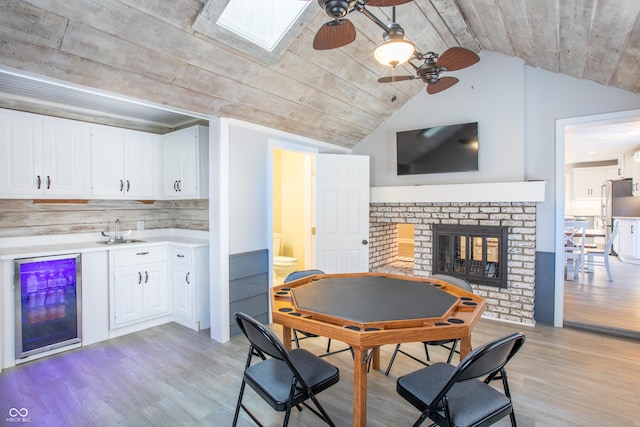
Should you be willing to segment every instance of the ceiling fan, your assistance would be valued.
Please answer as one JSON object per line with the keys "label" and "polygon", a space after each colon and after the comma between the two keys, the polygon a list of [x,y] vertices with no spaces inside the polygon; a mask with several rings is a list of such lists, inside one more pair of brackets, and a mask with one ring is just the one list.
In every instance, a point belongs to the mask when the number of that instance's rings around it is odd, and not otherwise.
{"label": "ceiling fan", "polygon": [[[377,80],[381,83],[389,83],[408,80],[419,79],[423,81],[427,85],[426,89],[429,94],[434,94],[449,88],[459,82],[458,78],[447,76],[441,76],[441,72],[454,71],[459,70],[470,66],[476,63],[480,60],[479,56],[473,51],[460,47],[452,47],[440,55],[433,52],[421,53],[415,52],[412,58],[408,62],[415,70],[417,75],[407,75],[384,77]],[[423,61],[422,65],[416,66],[411,60]]]}
{"label": "ceiling fan", "polygon": [[[384,32],[383,36],[386,42],[392,41],[397,42],[403,42],[414,47],[412,43],[404,40],[404,31],[400,25],[395,22],[395,6],[407,3],[414,0],[318,0],[318,4],[332,20],[326,23],[319,29],[314,38],[313,44],[313,48],[317,50],[324,50],[338,48],[346,45],[354,41],[356,36],[356,28],[350,20],[345,18],[348,14],[354,11],[359,11],[372,21],[382,28]],[[393,22],[388,25],[385,24],[368,10],[365,6],[378,7],[394,7],[393,14]],[[384,64],[396,66],[396,64]],[[412,56],[409,54],[407,60]]]}

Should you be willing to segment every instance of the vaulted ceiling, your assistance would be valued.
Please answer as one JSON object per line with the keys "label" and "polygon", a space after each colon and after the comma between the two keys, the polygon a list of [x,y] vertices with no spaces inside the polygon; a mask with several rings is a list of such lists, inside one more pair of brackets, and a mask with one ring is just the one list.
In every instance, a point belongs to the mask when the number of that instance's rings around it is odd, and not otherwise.
{"label": "vaulted ceiling", "polygon": [[[226,0],[184,0],[176,1],[146,0],[0,0],[0,66],[205,115],[235,118],[350,148],[354,146],[426,86],[417,80],[380,84],[376,79],[390,75],[390,69],[375,62],[371,51],[382,41],[382,29],[356,11],[348,16],[357,29],[356,41],[342,48],[324,51],[312,49],[314,33],[329,19],[313,0],[304,24],[288,48],[278,56],[261,55],[212,31],[210,13],[225,4]],[[640,92],[640,3],[636,0],[416,0],[397,7],[397,20],[420,51],[441,53],[450,47],[461,46],[477,52],[483,49],[522,58],[527,65],[635,92]],[[13,80],[0,76],[0,107],[50,114],[113,123],[158,132],[167,131],[173,124],[146,118],[138,120],[134,111],[95,111],[71,108],[62,96],[44,101],[47,89],[23,89]],[[391,8],[370,8],[385,23],[391,17]],[[395,73],[405,75],[414,71],[406,65]],[[446,91],[435,96],[446,96]]]}

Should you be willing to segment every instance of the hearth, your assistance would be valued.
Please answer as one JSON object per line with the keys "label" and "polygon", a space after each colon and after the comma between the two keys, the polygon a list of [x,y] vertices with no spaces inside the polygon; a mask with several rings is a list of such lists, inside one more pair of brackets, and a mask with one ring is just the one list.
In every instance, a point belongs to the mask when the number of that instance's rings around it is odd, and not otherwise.
{"label": "hearth", "polygon": [[507,265],[508,227],[502,226],[492,226],[433,224],[433,274],[440,273],[447,274],[467,279],[472,283],[503,288],[507,288]]}

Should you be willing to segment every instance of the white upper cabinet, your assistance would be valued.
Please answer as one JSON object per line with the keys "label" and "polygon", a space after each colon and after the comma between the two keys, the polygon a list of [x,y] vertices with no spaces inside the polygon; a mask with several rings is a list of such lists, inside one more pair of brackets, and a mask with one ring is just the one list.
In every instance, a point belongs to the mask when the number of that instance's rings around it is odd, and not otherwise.
{"label": "white upper cabinet", "polygon": [[602,194],[602,187],[608,178],[606,167],[588,167],[586,168],[574,168],[572,173],[573,183],[573,197],[579,199],[600,199]]}
{"label": "white upper cabinet", "polygon": [[45,117],[32,114],[1,110],[0,115],[0,163],[2,167],[0,174],[0,196],[9,198],[54,197],[83,198],[87,196],[84,172],[83,128],[82,123],[69,120]]}
{"label": "white upper cabinet", "polygon": [[159,142],[159,136],[142,132],[99,126],[91,126],[91,158],[92,186],[91,193],[93,197],[118,198],[153,199],[154,195],[153,175],[154,153],[154,145]]}
{"label": "white upper cabinet", "polygon": [[208,127],[197,125],[164,135],[162,137],[163,154],[162,193],[163,198],[170,199],[195,199],[208,197]]}

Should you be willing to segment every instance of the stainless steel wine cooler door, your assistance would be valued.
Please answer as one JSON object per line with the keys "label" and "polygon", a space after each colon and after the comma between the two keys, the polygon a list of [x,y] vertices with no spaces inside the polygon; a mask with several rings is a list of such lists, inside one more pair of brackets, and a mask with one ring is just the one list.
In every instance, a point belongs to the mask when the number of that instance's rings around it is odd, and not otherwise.
{"label": "stainless steel wine cooler door", "polygon": [[16,360],[35,354],[81,342],[81,254],[66,254],[56,256],[19,259],[15,260],[15,274],[16,352]]}

